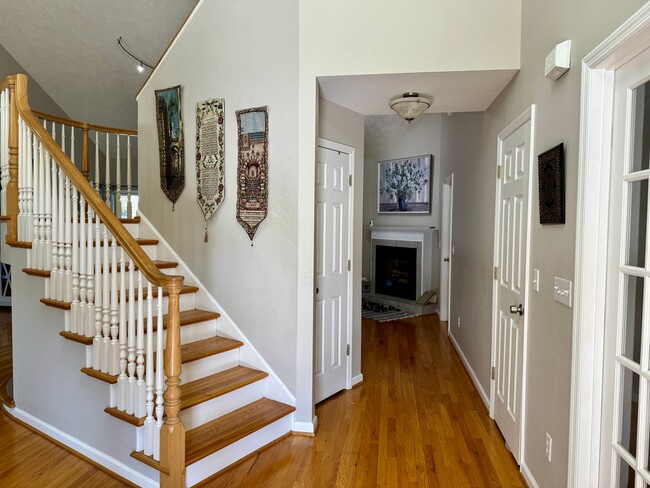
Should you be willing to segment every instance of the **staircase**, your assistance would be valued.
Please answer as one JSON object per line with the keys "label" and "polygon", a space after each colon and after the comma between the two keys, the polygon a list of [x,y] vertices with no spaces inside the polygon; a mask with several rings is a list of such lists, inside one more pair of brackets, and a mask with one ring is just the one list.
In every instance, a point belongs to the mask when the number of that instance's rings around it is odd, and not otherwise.
{"label": "staircase", "polygon": [[[6,238],[14,263],[26,262],[22,270],[30,279],[42,281],[42,297],[28,291],[39,284],[25,282],[24,291],[14,287],[14,296],[34,301],[26,307],[46,307],[33,315],[37,321],[47,314],[48,327],[59,327],[58,338],[82,350],[78,376],[97,383],[82,394],[99,396],[79,401],[94,404],[108,398],[102,413],[110,422],[94,417],[95,437],[118,435],[133,441],[117,454],[83,439],[78,444],[89,445],[88,453],[98,451],[96,462],[110,457],[109,466],[125,466],[118,474],[144,486],[190,486],[205,479],[291,431],[295,400],[217,303],[146,219],[139,217],[117,218],[110,207],[108,178],[114,174],[120,202],[120,133],[116,129],[116,170],[105,169],[105,195],[100,195],[100,151],[96,149],[94,183],[89,181],[89,135],[93,126],[39,114],[39,122],[27,103],[26,78],[20,74],[0,82],[0,178],[2,185],[0,206],[6,225]],[[66,155],[65,131],[67,127],[82,129],[85,149],[80,167],[74,165],[74,135]],[[15,408],[7,411],[24,420],[33,417],[21,413],[20,394]],[[107,133],[105,151],[106,168],[111,160]],[[55,130],[58,126],[63,135],[58,143]],[[95,148],[101,139],[98,129],[95,133]],[[127,184],[130,208],[131,191],[130,176]],[[141,463],[128,462],[127,455]]]}

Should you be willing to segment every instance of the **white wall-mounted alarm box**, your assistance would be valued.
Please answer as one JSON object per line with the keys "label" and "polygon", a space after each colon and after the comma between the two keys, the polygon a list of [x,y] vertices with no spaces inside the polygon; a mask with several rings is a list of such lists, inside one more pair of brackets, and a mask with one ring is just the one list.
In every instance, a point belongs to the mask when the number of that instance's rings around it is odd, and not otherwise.
{"label": "white wall-mounted alarm box", "polygon": [[553,81],[557,80],[570,68],[571,46],[571,40],[567,40],[556,45],[550,53],[546,56],[545,65],[545,76]]}

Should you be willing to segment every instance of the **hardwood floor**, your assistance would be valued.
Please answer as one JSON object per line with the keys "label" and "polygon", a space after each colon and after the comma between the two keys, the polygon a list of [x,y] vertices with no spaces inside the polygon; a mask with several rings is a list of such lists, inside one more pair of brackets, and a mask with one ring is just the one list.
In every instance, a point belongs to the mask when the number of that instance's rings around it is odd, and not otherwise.
{"label": "hardwood floor", "polygon": [[[318,405],[319,428],[316,437],[289,436],[200,486],[213,488],[240,487],[271,488],[392,487],[525,487],[524,482],[494,422],[489,418],[482,402],[446,335],[446,329],[433,315],[382,324],[363,320],[363,363],[364,383],[350,391],[344,391]],[[26,486],[53,487],[115,487],[124,485],[96,468],[0,414],[0,478],[2,487]]]}
{"label": "hardwood floor", "polygon": [[350,391],[344,391],[318,405],[316,410],[320,423],[316,438],[290,436],[201,486],[213,488],[256,487],[328,488],[334,487],[519,487],[526,486],[495,424],[491,419],[447,336],[446,329],[434,315],[381,324],[363,320],[363,363],[364,383]]}

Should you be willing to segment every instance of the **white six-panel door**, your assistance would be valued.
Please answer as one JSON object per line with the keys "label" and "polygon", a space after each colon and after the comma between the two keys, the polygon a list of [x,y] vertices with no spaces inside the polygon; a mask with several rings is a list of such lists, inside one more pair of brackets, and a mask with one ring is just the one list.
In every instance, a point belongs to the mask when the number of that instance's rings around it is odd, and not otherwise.
{"label": "white six-panel door", "polygon": [[[530,120],[501,142],[500,160],[501,172],[497,191],[498,207],[497,269],[495,272],[497,284],[496,301],[496,353],[494,417],[510,450],[519,463],[520,457],[520,440],[522,413],[522,375],[523,367],[526,282],[528,207],[528,181],[530,169]],[[511,307],[522,307],[517,311],[512,312]]]}
{"label": "white six-panel door", "polygon": [[350,166],[350,154],[318,146],[316,162],[316,230],[315,268],[316,284],[315,307],[314,356],[314,402],[319,402],[345,388],[347,384],[348,368],[347,353],[349,318],[349,256]]}

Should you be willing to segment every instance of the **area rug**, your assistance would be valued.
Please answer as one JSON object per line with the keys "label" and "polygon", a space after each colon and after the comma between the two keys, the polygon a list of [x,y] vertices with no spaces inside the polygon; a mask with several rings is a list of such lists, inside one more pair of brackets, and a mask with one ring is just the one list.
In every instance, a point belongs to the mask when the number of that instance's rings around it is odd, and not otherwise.
{"label": "area rug", "polygon": [[385,322],[404,319],[416,316],[418,314],[402,311],[392,306],[379,304],[363,300],[362,305],[362,318],[373,320],[379,322]]}
{"label": "area rug", "polygon": [[261,222],[266,218],[268,202],[268,106],[236,111],[238,126],[237,220],[247,233],[252,243],[255,234]]}
{"label": "area rug", "polygon": [[204,242],[208,242],[208,230],[207,221],[216,211],[224,199],[224,99],[212,99],[196,103],[196,163],[197,185],[197,201],[202,211],[205,222],[205,233]]}

